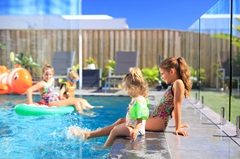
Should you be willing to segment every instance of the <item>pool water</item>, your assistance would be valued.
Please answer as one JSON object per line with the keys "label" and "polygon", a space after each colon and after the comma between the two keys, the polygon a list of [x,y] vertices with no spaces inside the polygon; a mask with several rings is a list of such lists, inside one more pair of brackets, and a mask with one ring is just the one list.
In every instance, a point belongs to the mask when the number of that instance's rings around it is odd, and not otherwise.
{"label": "pool water", "polygon": [[[78,126],[82,129],[89,130],[94,130],[109,125],[121,117],[124,117],[126,113],[126,109],[130,99],[129,97],[115,97],[109,96],[105,97],[101,96],[82,96],[93,105],[103,105],[105,108],[91,109],[97,115],[94,117],[83,116],[75,112],[69,114],[61,115],[39,116],[22,116],[15,113],[14,108],[15,104],[26,102],[26,95],[0,95],[0,146],[1,158],[16,159],[14,158],[29,159],[42,158],[47,159],[68,158],[66,159],[77,158],[92,158],[90,159],[99,158],[107,158],[110,148],[105,149],[99,148],[104,145],[107,137],[103,137],[91,139],[84,141],[79,138],[74,137],[69,131],[69,126]],[[37,96],[34,96],[34,101],[39,101],[41,97]]]}

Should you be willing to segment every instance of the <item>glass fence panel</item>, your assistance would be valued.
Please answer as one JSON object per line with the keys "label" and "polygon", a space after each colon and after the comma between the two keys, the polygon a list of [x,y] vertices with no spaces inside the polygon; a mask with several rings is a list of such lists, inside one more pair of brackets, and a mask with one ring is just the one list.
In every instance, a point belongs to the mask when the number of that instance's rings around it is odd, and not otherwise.
{"label": "glass fence panel", "polygon": [[[239,30],[240,21],[239,16],[239,8],[237,8],[239,1],[233,0],[232,7],[230,1],[221,0],[217,3],[204,14],[190,27],[189,31],[195,32],[200,35],[195,39],[199,38],[199,49],[198,47],[199,54],[196,58],[196,62],[195,67],[193,65],[192,71],[193,87],[192,96],[196,98],[202,102],[220,115],[221,109],[223,106],[225,109],[225,118],[235,124],[236,118],[240,113],[240,93],[239,89],[240,85],[240,75],[238,70],[240,70],[240,50],[239,39],[240,35]],[[232,38],[232,45],[231,42],[231,36]]]}

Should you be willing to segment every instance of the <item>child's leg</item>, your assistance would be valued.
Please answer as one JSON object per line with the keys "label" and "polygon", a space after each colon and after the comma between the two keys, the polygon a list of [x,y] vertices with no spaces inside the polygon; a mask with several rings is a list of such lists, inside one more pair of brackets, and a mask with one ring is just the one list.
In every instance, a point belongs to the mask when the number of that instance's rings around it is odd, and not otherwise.
{"label": "child's leg", "polygon": [[67,106],[72,105],[74,106],[76,111],[81,114],[89,116],[93,116],[95,114],[93,113],[84,113],[83,108],[84,110],[84,107],[82,102],[83,101],[76,98],[67,98],[69,99],[62,100],[51,102],[48,104],[51,106]]}
{"label": "child's leg", "polygon": [[[162,119],[163,118],[158,117],[152,118],[153,117],[149,117],[146,122],[146,125],[145,130],[150,131],[162,131],[166,128],[164,123]],[[189,125],[187,123],[183,123],[182,122],[181,127],[184,127],[189,128]]]}
{"label": "child's leg", "polygon": [[48,104],[51,106],[66,106],[73,105],[75,107],[76,111],[80,113],[80,114],[84,114],[83,110],[81,106],[81,104],[77,99],[73,98],[67,98],[69,99],[62,100],[51,102]]}
{"label": "child's leg", "polygon": [[116,122],[109,126],[99,129],[92,131],[83,131],[78,128],[74,127],[71,127],[70,130],[73,134],[74,135],[83,137],[85,139],[93,138],[98,137],[106,136],[110,134],[111,131],[114,127],[123,123],[125,123],[125,118],[121,118],[116,121]]}
{"label": "child's leg", "polygon": [[79,114],[84,114],[83,110],[81,106],[80,102],[77,101],[74,105],[74,106],[76,110]]}
{"label": "child's leg", "polygon": [[74,98],[69,98],[64,100],[54,101],[49,103],[49,106],[66,106],[73,105],[73,107],[76,103],[77,102],[79,101]]}
{"label": "child's leg", "polygon": [[146,125],[145,130],[152,131],[162,131],[166,128],[162,119],[163,118],[158,117],[152,118],[153,117],[149,117],[146,122]]}
{"label": "child's leg", "polygon": [[74,105],[75,108],[78,113],[84,115],[90,116],[94,116],[94,113],[90,112],[84,112],[83,110],[84,108],[82,106],[82,102],[81,104],[78,100]]}
{"label": "child's leg", "polygon": [[87,109],[98,108],[103,108],[103,106],[92,106],[87,100],[79,98],[79,102],[80,100],[83,107],[83,109]]}
{"label": "child's leg", "polygon": [[120,136],[130,136],[133,130],[132,128],[126,126],[125,123],[122,123],[122,124],[115,126],[111,131],[106,142],[105,142],[104,146],[112,146],[114,142],[115,138],[115,137]]}

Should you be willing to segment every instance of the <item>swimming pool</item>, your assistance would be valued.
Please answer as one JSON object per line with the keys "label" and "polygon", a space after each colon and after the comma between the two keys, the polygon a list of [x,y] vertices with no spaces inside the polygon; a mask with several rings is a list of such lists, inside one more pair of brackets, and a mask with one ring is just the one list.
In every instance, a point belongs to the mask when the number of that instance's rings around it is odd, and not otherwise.
{"label": "swimming pool", "polygon": [[[39,116],[22,116],[15,113],[14,108],[15,104],[26,102],[26,95],[0,95],[0,146],[1,158],[17,158],[26,159],[43,158],[47,159],[56,158],[69,158],[67,159],[76,158],[107,158],[110,148],[104,150],[96,147],[101,146],[106,142],[106,137],[96,138],[83,141],[81,139],[73,137],[68,130],[69,127],[76,125],[87,130],[92,130],[106,126],[112,123],[119,118],[125,116],[127,105],[130,101],[130,97],[90,96],[82,96],[86,99],[93,105],[103,105],[105,108],[95,109],[91,109],[97,115],[94,117],[83,116],[75,112],[70,114],[61,115]],[[38,101],[40,100],[39,96],[34,96],[34,101]]]}

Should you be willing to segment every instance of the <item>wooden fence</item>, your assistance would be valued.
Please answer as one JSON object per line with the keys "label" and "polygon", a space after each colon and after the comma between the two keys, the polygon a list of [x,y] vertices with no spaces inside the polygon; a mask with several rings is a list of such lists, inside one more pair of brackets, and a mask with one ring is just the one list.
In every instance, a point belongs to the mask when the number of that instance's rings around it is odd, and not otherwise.
{"label": "wooden fence", "polygon": [[[129,29],[127,30],[47,30],[0,30],[0,43],[5,44],[7,48],[3,49],[0,49],[0,65],[5,65],[10,67],[9,53],[12,51],[16,53],[30,53],[33,57],[34,60],[41,64],[45,61],[51,63],[52,56],[55,51],[76,51],[75,64],[78,63],[79,41],[79,34],[82,33],[83,62],[90,56],[97,60],[97,66],[100,68],[104,68],[107,64],[109,59],[115,59],[115,55],[116,51],[133,51],[137,50],[139,53],[139,59],[138,63],[140,68],[151,67],[159,64],[159,55],[164,59],[170,56],[178,57],[182,55],[190,66],[196,69],[198,66],[199,56],[200,54],[200,67],[205,69],[207,77],[204,85],[214,87],[215,85],[215,73],[216,69],[213,67],[217,62],[226,60],[229,55],[230,45],[229,41],[220,39],[213,38],[208,34],[203,34],[199,37],[199,33],[170,30],[153,29],[151,30],[139,30]],[[239,48],[233,47],[233,54],[240,52]],[[83,63],[85,68],[87,64],[84,62]]]}

